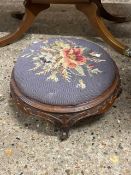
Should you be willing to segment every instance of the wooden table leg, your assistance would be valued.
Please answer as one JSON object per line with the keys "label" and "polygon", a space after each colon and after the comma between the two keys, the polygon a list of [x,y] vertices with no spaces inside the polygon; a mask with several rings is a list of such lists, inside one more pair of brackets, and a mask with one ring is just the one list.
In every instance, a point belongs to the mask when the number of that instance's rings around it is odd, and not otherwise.
{"label": "wooden table leg", "polygon": [[111,46],[117,51],[120,53],[125,55],[131,57],[131,49],[130,49],[126,46],[120,42],[116,39],[115,38],[110,32],[105,25],[100,15],[100,10],[96,3],[92,2],[88,4],[76,4],[76,8],[85,14],[88,18],[91,23],[97,31],[102,38]]}
{"label": "wooden table leg", "polygon": [[120,16],[116,16],[112,14],[111,14],[106,10],[101,2],[101,0],[93,0],[97,5],[100,11],[100,16],[104,18],[105,19],[110,20],[108,21],[113,21],[119,23],[127,22],[131,21],[131,18],[129,17]]}
{"label": "wooden table leg", "polygon": [[27,3],[26,5],[25,3],[25,14],[23,20],[22,19],[21,23],[15,32],[1,38],[0,39],[0,45],[1,47],[9,44],[17,40],[18,39],[29,29],[36,17],[41,11],[46,9],[49,8],[50,5],[46,4],[35,4],[35,5],[31,3]]}

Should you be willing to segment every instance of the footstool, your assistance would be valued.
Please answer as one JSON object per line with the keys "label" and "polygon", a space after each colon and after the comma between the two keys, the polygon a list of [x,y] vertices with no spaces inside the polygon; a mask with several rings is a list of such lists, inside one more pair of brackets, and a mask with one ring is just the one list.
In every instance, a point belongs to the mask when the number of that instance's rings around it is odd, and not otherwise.
{"label": "footstool", "polygon": [[120,79],[118,69],[115,63],[102,47],[90,41],[83,39],[79,38],[63,37],[58,37],[56,38],[50,38],[44,41],[34,42],[29,48],[25,49],[18,59],[16,63],[12,72],[12,76],[10,85],[11,89],[11,95],[17,106],[21,108],[25,112],[31,115],[35,115],[44,119],[60,127],[61,135],[62,140],[67,138],[70,127],[74,124],[80,120],[88,117],[102,114],[108,110],[112,105],[119,94],[121,89],[120,86]]}

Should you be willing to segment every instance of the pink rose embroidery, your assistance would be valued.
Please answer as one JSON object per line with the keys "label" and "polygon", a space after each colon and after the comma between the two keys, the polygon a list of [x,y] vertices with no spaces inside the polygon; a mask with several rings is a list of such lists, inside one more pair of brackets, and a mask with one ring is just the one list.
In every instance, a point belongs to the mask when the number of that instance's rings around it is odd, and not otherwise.
{"label": "pink rose embroidery", "polygon": [[82,65],[86,63],[87,59],[87,58],[83,56],[83,49],[79,48],[74,48],[66,49],[67,48],[63,49],[64,57],[64,63],[65,67],[74,68],[75,68],[79,65]]}

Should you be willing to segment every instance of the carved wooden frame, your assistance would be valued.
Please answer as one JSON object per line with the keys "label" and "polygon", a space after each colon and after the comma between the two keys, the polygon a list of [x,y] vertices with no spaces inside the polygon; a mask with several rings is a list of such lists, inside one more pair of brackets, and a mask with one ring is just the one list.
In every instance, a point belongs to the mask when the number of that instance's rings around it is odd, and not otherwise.
{"label": "carved wooden frame", "polygon": [[77,122],[82,119],[87,118],[91,116],[99,115],[104,113],[111,107],[115,100],[119,95],[121,91],[120,80],[119,73],[117,73],[114,81],[112,85],[102,94],[90,102],[84,103],[80,105],[72,106],[56,106],[45,104],[43,104],[32,99],[30,99],[22,94],[17,86],[13,77],[12,75],[10,86],[11,92],[11,96],[14,101],[19,108],[26,113],[30,115],[34,115],[42,118],[54,124],[59,126],[62,132],[61,133],[61,140],[68,138],[68,136],[69,128]]}

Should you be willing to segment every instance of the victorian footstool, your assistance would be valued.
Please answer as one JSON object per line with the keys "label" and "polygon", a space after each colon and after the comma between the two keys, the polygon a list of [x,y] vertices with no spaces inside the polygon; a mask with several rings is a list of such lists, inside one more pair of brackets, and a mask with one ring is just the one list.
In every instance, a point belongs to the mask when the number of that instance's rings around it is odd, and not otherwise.
{"label": "victorian footstool", "polygon": [[25,0],[24,3],[25,9],[25,13],[23,14],[15,14],[15,17],[22,18],[22,21],[16,31],[4,37],[0,38],[0,46],[4,46],[13,42],[20,38],[30,27],[37,16],[40,12],[49,8],[50,6],[50,4],[75,4],[76,8],[86,15],[89,20],[94,28],[103,39],[111,46],[117,51],[122,54],[127,56],[131,57],[131,50],[130,48],[119,41],[113,36],[104,23],[103,19],[101,18],[104,18],[111,21],[120,22],[124,22],[128,20],[128,18],[115,16],[106,11],[101,2],[101,0]]}
{"label": "victorian footstool", "polygon": [[63,37],[58,37],[56,38],[50,38],[44,41],[34,42],[29,48],[25,49],[18,59],[15,65],[12,73],[11,84],[11,95],[16,104],[25,112],[31,115],[35,115],[51,122],[55,125],[57,125],[60,127],[61,135],[61,139],[64,139],[68,137],[68,133],[71,126],[80,120],[88,117],[102,114],[106,112],[112,105],[119,94],[121,89],[120,86],[120,79],[117,67],[115,63],[102,47],[90,41],[83,39],[79,38]]}

